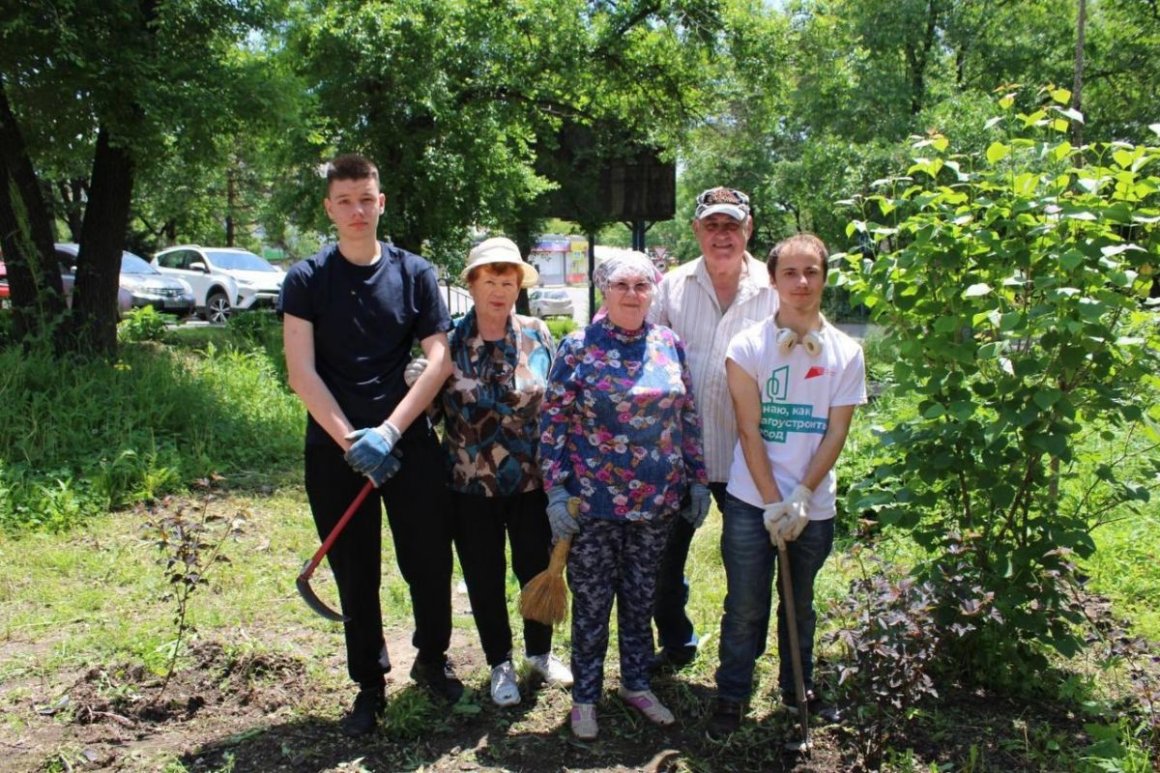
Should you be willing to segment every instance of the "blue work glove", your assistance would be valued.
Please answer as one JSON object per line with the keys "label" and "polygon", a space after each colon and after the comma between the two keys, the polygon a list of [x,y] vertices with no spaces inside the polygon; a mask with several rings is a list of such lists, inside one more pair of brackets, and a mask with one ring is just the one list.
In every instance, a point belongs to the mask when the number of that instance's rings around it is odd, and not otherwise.
{"label": "blue work glove", "polygon": [[562,486],[555,486],[547,491],[548,503],[546,511],[554,542],[564,538],[573,536],[580,531],[580,523],[569,507],[570,493]]}
{"label": "blue work glove", "polygon": [[694,530],[698,529],[705,521],[710,507],[710,491],[704,484],[694,483],[690,490],[690,502],[681,512],[681,516],[692,525]]}
{"label": "blue work glove", "polygon": [[363,474],[372,481],[376,488],[380,487],[388,480],[396,475],[401,468],[402,449],[396,448],[375,468]]}
{"label": "blue work glove", "polygon": [[353,470],[363,475],[371,476],[372,471],[377,470],[389,457],[400,436],[399,430],[389,421],[385,421],[380,426],[373,428],[365,428],[357,430],[345,436],[346,440],[354,442],[345,455],[345,459]]}

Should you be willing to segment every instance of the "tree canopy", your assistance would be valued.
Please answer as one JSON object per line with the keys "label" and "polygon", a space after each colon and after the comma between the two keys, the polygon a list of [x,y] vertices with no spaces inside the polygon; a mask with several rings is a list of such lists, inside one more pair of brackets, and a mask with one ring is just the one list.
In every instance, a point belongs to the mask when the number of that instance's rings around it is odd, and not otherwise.
{"label": "tree canopy", "polygon": [[[905,159],[911,135],[943,134],[967,150],[986,140],[981,125],[993,93],[1011,84],[1072,86],[1080,6],[1039,0],[796,0],[774,5],[758,0],[394,0],[277,0],[240,4],[215,0],[117,0],[96,12],[79,2],[5,1],[0,29],[0,179],[0,240],[10,271],[17,337],[53,340],[58,349],[112,353],[118,256],[126,244],[144,254],[181,241],[277,247],[299,257],[326,236],[317,167],[335,152],[361,151],[379,163],[388,200],[383,234],[444,264],[460,259],[469,235],[481,229],[508,232],[527,245],[546,215],[547,194],[573,171],[545,165],[570,127],[583,127],[600,140],[589,165],[633,147],[652,147],[679,165],[677,218],[652,230],[652,238],[685,259],[697,254],[688,224],[693,194],[709,185],[728,184],[751,192],[757,224],[752,250],[761,252],[786,233],[808,229],[843,247],[845,216],[835,202],[863,192]],[[1160,60],[1160,14],[1149,0],[1088,0],[1084,20],[1082,112],[1086,142],[1147,139]],[[72,309],[66,310],[50,244],[63,238],[83,244]]]}

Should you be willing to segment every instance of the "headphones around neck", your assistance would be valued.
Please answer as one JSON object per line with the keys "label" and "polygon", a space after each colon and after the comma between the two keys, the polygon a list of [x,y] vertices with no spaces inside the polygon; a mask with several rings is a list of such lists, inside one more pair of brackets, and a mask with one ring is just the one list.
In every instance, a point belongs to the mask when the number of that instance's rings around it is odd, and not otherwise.
{"label": "headphones around neck", "polygon": [[[799,337],[793,330],[786,328],[779,330],[776,336],[776,343],[782,355],[788,355],[794,346],[799,343]],[[811,357],[816,357],[823,351],[823,341],[816,331],[810,331],[801,338],[800,343]]]}

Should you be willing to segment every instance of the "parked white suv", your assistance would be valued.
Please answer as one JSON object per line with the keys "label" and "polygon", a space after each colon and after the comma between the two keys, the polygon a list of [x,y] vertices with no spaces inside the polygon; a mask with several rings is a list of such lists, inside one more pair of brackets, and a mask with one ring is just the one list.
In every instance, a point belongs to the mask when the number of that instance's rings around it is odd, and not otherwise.
{"label": "parked white suv", "polygon": [[233,309],[249,309],[274,306],[286,274],[261,257],[247,250],[234,248],[214,248],[195,245],[184,245],[163,250],[154,256],[153,262],[162,272],[180,276],[192,286],[198,301],[198,308],[208,321],[223,323]]}

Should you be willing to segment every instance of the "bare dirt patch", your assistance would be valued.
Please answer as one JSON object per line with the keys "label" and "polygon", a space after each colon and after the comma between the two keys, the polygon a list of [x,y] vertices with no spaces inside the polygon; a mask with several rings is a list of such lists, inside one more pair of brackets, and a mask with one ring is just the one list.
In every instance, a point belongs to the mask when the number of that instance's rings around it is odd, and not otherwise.
{"label": "bare dirt patch", "polygon": [[[656,728],[626,708],[609,692],[600,707],[602,733],[598,742],[574,742],[566,726],[570,694],[526,677],[522,681],[523,702],[507,710],[494,707],[487,696],[486,668],[475,648],[459,632],[452,657],[470,690],[460,703],[451,708],[414,686],[407,677],[413,655],[405,633],[391,637],[395,668],[388,677],[389,707],[380,731],[368,739],[351,740],[342,735],[337,722],[351,694],[348,688],[321,689],[309,680],[304,662],[293,657],[268,653],[237,653],[221,642],[196,642],[188,662],[161,693],[159,679],[136,664],[89,668],[58,688],[25,686],[20,692],[34,698],[12,701],[7,690],[0,706],[11,719],[0,733],[5,771],[76,770],[302,771],[424,769],[438,771],[485,770],[564,770],[665,771],[704,767],[710,759],[712,770],[845,770],[836,734],[821,729],[815,736],[816,746],[808,759],[781,750],[781,740],[793,733],[792,719],[775,714],[759,718],[725,745],[710,742],[702,732],[710,703],[711,685],[678,679],[657,682],[657,691],[683,718],[675,728]],[[611,667],[606,682],[615,685],[615,667]]]}

